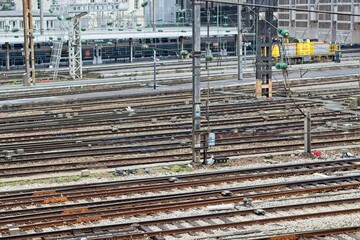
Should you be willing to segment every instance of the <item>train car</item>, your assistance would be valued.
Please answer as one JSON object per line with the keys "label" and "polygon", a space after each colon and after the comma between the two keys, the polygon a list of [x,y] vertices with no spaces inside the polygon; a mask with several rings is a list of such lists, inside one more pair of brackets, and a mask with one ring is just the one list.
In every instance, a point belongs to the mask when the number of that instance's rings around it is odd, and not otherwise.
{"label": "train car", "polygon": [[282,54],[286,61],[292,64],[308,63],[317,62],[326,62],[333,61],[336,55],[339,51],[339,45],[330,43],[322,42],[312,42],[308,40],[304,42],[277,44],[273,45],[272,50],[272,54],[275,63],[281,61],[280,52]]}
{"label": "train car", "polygon": [[[88,40],[82,42],[82,52],[83,64],[93,64],[95,48],[96,46],[100,47],[100,51],[103,63],[129,62],[130,56],[130,48],[129,39],[102,39],[100,40]],[[153,48],[155,48],[157,52],[157,56],[161,58],[178,58],[181,50],[181,46],[179,38],[169,38],[164,37],[160,38],[144,38],[132,39],[134,48],[133,51],[133,58],[139,60],[153,57]],[[209,40],[211,49],[215,57],[216,56],[222,54],[235,55],[236,42],[234,36],[224,36],[220,38],[216,36],[212,36]],[[52,44],[51,42],[40,42],[35,44],[35,63],[37,68],[44,68],[49,66],[51,56]],[[24,67],[23,44],[19,43],[15,44],[10,44],[9,48],[10,66],[11,69],[19,69]],[[66,42],[64,42],[62,50],[60,65],[64,66],[68,65],[68,47]],[[6,66],[6,47],[3,43],[0,53],[0,70],[4,70]],[[192,47],[192,39],[189,37],[183,37],[183,49],[191,53]],[[207,39],[202,37],[201,47],[204,52],[205,50]],[[148,49],[141,48],[144,45],[149,45]]]}

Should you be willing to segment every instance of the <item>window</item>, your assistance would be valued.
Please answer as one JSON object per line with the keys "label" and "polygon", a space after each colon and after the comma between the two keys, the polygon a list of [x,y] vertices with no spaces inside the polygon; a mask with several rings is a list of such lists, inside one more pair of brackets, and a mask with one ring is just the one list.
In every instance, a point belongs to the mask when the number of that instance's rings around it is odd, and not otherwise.
{"label": "window", "polygon": [[279,26],[289,26],[289,22],[287,21],[280,21],[278,22]]}
{"label": "window", "polygon": [[5,29],[5,24],[6,26],[5,22],[6,21],[0,21],[0,29]]}
{"label": "window", "polygon": [[307,22],[296,22],[296,27],[307,27]]}
{"label": "window", "polygon": [[134,9],[138,9],[139,7],[139,0],[134,0]]}
{"label": "window", "polygon": [[40,29],[40,24],[41,26],[40,21],[41,20],[35,20],[35,27],[34,25],[35,29]]}
{"label": "window", "polygon": [[16,28],[17,26],[16,21],[9,21],[10,28]]}
{"label": "window", "polygon": [[54,28],[53,21],[54,20],[48,20],[47,19],[46,24],[47,29],[53,29]]}

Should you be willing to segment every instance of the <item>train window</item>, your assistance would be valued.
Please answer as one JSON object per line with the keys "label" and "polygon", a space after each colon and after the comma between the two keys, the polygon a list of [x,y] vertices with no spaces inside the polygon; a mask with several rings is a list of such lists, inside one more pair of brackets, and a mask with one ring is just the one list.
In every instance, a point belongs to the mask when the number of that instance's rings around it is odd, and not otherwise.
{"label": "train window", "polygon": [[19,49],[23,48],[23,44],[14,44],[14,49]]}
{"label": "train window", "polygon": [[161,42],[164,43],[168,43],[169,41],[169,39],[167,38],[161,38]]}
{"label": "train window", "polygon": [[85,50],[85,57],[90,57],[91,55],[91,54],[90,50]]}
{"label": "train window", "polygon": [[142,45],[142,39],[138,39],[140,45],[141,43]]}
{"label": "train window", "polygon": [[153,38],[153,43],[160,43],[160,39],[158,38]]}
{"label": "train window", "polygon": [[145,43],[151,43],[151,39],[147,38],[145,41]]}
{"label": "train window", "polygon": [[177,42],[177,39],[170,39],[170,42],[174,43]]}
{"label": "train window", "polygon": [[[2,50],[6,50],[6,44],[2,44]],[[9,51],[11,49],[11,45],[9,43]]]}

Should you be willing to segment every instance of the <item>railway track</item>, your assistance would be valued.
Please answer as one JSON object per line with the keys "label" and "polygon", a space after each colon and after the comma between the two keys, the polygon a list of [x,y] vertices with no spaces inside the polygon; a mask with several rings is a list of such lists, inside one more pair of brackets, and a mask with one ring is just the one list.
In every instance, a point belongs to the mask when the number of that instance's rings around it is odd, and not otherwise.
{"label": "railway track", "polygon": [[[187,161],[191,158],[189,149],[191,133],[191,123],[185,119],[191,119],[191,108],[180,105],[185,103],[188,95],[176,95],[177,99],[172,96],[160,96],[156,103],[156,97],[152,97],[149,108],[146,101],[142,106],[140,99],[134,99],[132,103],[137,103],[135,113],[121,111],[117,111],[119,106],[110,106],[100,110],[96,107],[103,102],[87,103],[74,104],[69,108],[76,109],[76,115],[71,113],[68,117],[57,118],[60,111],[63,116],[68,109],[69,105],[60,105],[57,113],[35,114],[28,113],[24,115],[5,118],[0,119],[0,131],[4,134],[0,141],[0,149],[5,151],[0,158],[0,162],[4,164],[0,171],[2,177],[25,176],[35,174],[72,172],[85,169],[103,169],[119,167],[128,167],[151,163],[172,163]],[[224,99],[232,94],[222,96],[218,92],[212,97],[213,102],[209,109],[209,120],[207,124],[211,125],[212,131],[218,135],[217,147],[208,152],[217,158],[222,159],[243,154],[266,153],[281,151],[295,150],[302,146],[303,122],[301,114],[294,111],[298,108],[320,108],[321,104],[310,102],[285,99],[279,99],[268,102],[264,101],[223,104]],[[314,133],[313,138],[315,147],[340,145],[360,141],[358,129],[355,125],[350,129],[337,130]],[[345,113],[338,111],[321,111],[313,113],[312,127],[323,127],[329,122],[357,122],[356,117],[351,113]]]}
{"label": "railway track", "polygon": [[[360,160],[358,157],[353,159],[343,159],[339,160],[294,164],[290,164],[253,168],[236,170],[220,171],[207,173],[179,175],[173,175],[174,178],[181,183],[187,182],[191,184],[195,177],[199,181],[198,184],[202,184],[199,180],[212,180],[219,181],[215,179],[215,177],[220,179],[220,181],[243,180],[255,178],[261,178],[275,176],[285,176],[291,174],[295,174],[298,169],[298,174],[333,171],[338,170],[356,169],[360,166],[357,164]],[[169,184],[169,178],[165,176],[160,178],[150,178],[137,180],[117,181],[106,183],[99,183],[80,185],[67,186],[51,187],[38,189],[16,190],[0,193],[0,209],[10,206],[4,206],[4,199],[9,201],[14,206],[18,205],[22,203],[21,199],[25,200],[28,205],[37,203],[41,203],[45,199],[52,197],[60,197],[60,195],[70,198],[67,193],[75,192],[76,196],[85,198],[92,196],[88,189],[100,188],[105,188],[101,194],[111,194],[111,189],[119,187],[120,188],[127,187],[132,188],[135,186],[141,186],[134,192],[142,192],[141,187],[148,185],[153,185],[154,187],[148,191],[156,190],[159,184]],[[131,193],[131,191],[125,188],[123,192]],[[40,199],[40,201],[36,203],[35,199]],[[164,186],[168,187],[169,185]]]}
{"label": "railway track", "polygon": [[[122,224],[115,224],[107,226],[99,226],[92,228],[79,228],[75,230],[40,231],[36,233],[29,233],[10,236],[5,234],[0,239],[12,239],[35,238],[41,237],[47,239],[52,239],[76,237],[77,238],[84,237],[88,237],[92,239],[108,239],[109,237],[113,239],[142,239],[151,237],[172,236],[179,238],[192,236],[196,236],[201,232],[212,233],[211,231],[217,229],[236,228],[245,226],[258,225],[275,222],[292,221],[301,219],[318,218],[329,216],[336,216],[342,214],[360,213],[360,208],[353,207],[347,208],[346,202],[354,204],[358,203],[359,199],[350,199],[335,201],[327,201],[315,203],[290,205],[277,207],[267,208],[261,210],[274,215],[279,212],[289,209],[295,210],[299,213],[284,216],[268,217],[257,217],[254,221],[254,210],[232,211],[233,212],[200,215],[189,217],[182,217],[160,220],[146,221],[142,221],[134,223]],[[324,211],[321,207],[330,205],[338,204],[339,210],[332,210]],[[292,235],[293,236],[313,236],[320,233],[312,234]],[[351,231],[359,231],[359,227],[353,227]],[[308,207],[315,212],[309,213]],[[343,232],[349,232],[349,228],[343,230]],[[328,231],[327,234],[335,232],[333,231]],[[81,222],[80,218],[77,222]],[[342,232],[338,230],[336,233]]]}
{"label": "railway track", "polygon": [[[146,135],[139,135],[135,137],[127,136],[129,137],[107,136],[103,136],[100,138],[95,137],[96,134],[91,134],[92,138],[82,138],[63,140],[58,140],[58,137],[53,137],[55,140],[43,137],[37,141],[30,141],[33,136],[26,138],[22,137],[12,138],[14,143],[1,144],[0,147],[2,149],[17,151],[18,149],[22,149],[27,153],[37,152],[38,156],[42,155],[47,151],[56,150],[59,152],[65,149],[77,149],[93,147],[99,147],[121,145],[116,147],[108,147],[103,150],[111,150],[112,148],[123,149],[129,148],[157,146],[162,144],[175,147],[182,145],[190,145],[190,139],[191,135],[190,131],[173,133],[175,132]],[[303,137],[301,132],[297,133],[281,134],[275,138],[270,136],[267,134],[256,134],[256,136],[242,136],[241,138],[227,137],[223,131],[219,131],[223,137],[218,140],[218,145],[224,145],[235,140],[239,143],[246,142],[250,143],[263,142],[274,140],[278,141],[295,140],[299,140]],[[357,134],[358,129],[353,128],[350,132],[345,132],[342,130],[334,130],[330,133],[313,133],[313,137],[316,139],[333,138],[337,137],[342,138],[348,136],[353,136]],[[165,143],[167,141],[173,137],[176,137],[177,141]],[[302,131],[301,127],[297,128],[293,127],[292,130]],[[148,144],[149,140],[153,140],[158,143]],[[128,146],[132,143],[137,143],[137,146]],[[218,129],[213,129],[214,134],[218,132]],[[17,159],[16,155],[13,159]]]}
{"label": "railway track", "polygon": [[[252,237],[251,236],[252,240],[274,240],[279,239],[277,240],[298,239],[307,239],[317,237],[319,240],[333,237],[335,239],[342,239],[357,240],[360,235],[360,226],[353,226],[355,227],[333,228],[326,229],[320,230],[314,230],[288,233],[284,234],[272,234],[260,236],[256,236]],[[214,238],[210,237],[205,239],[229,239],[227,240],[234,239],[246,240],[250,237],[237,236],[233,237],[224,235]]]}
{"label": "railway track", "polygon": [[[160,105],[155,108],[147,107],[146,102],[143,105],[134,107],[133,112],[128,112],[124,109],[97,109],[80,111],[76,111],[77,114],[72,114],[68,117],[66,117],[64,112],[60,118],[56,113],[49,113],[40,115],[11,117],[0,119],[0,126],[2,130],[7,130],[7,125],[9,129],[20,128],[25,125],[34,123],[41,126],[41,121],[45,125],[49,125],[53,122],[64,122],[62,123],[71,122],[71,124],[76,124],[76,121],[87,122],[96,121],[101,124],[101,120],[112,121],[119,119],[131,122],[148,121],[154,118],[161,120],[170,120],[171,117],[176,116],[188,119],[191,113],[191,106],[178,105],[178,106],[166,104]],[[225,104],[220,101],[216,102],[211,106],[209,106],[209,111],[211,111],[211,115],[222,115],[240,113],[256,113],[261,110],[286,110],[286,106],[290,110],[295,108],[290,106],[295,104],[300,107],[312,107],[321,106],[309,101],[298,101],[278,99],[270,102],[262,101],[251,103],[244,103],[240,102]],[[205,107],[201,110],[205,112]]]}
{"label": "railway track", "polygon": [[[85,149],[56,151],[52,152],[48,150],[42,153],[31,153],[12,156],[10,160],[7,156],[3,156],[0,161],[4,164],[0,170],[2,177],[21,176],[54,172],[75,171],[86,169],[113,168],[123,166],[134,166],[146,163],[164,163],[188,161],[191,157],[191,153],[187,151],[189,144],[189,140],[185,142],[176,141],[172,142],[144,143],[139,145],[135,144],[129,145],[118,145],[92,148],[86,147]],[[245,137],[219,138],[217,148],[210,151],[209,154],[213,154],[217,158],[226,158],[243,154],[251,154],[262,152],[269,153],[297,149],[302,146],[302,134],[301,132],[296,135],[275,136],[267,136]],[[330,134],[328,133],[319,133],[313,135],[313,146],[316,147],[336,145],[360,141],[359,132],[355,130],[351,132]],[[295,125],[286,123],[285,129],[291,128],[294,129]],[[190,132],[180,132],[189,139]],[[125,143],[131,141],[131,139],[126,139]],[[298,127],[301,129],[302,125],[298,123]],[[145,137],[146,141],[152,137]],[[246,146],[253,144],[252,148]],[[331,140],[336,137],[338,140]],[[169,134],[174,136],[174,132]],[[231,145],[231,149],[226,147]],[[279,129],[278,125],[275,129]]]}
{"label": "railway track", "polygon": [[[258,168],[178,175],[121,181],[117,181],[0,192],[0,239],[81,239],[139,239],[150,238],[154,239],[199,238],[229,232],[240,231],[239,239],[267,239],[312,236],[321,233],[304,227],[304,232],[295,234],[290,226],[292,221],[302,226],[302,221],[334,218],[348,216],[355,220],[359,210],[358,190],[360,186],[359,165],[360,159],[343,159],[339,161],[321,161],[283,166],[275,165]],[[148,164],[159,163],[171,164],[189,162],[191,158],[191,122],[190,93],[184,91],[160,96],[152,95],[147,99],[143,97],[95,100],[90,102],[80,101],[57,103],[51,106],[33,104],[4,106],[0,120],[0,150],[13,151],[10,157],[5,153],[0,155],[1,178],[8,181],[15,177],[30,177],[38,174],[57,173],[74,173],[84,169],[94,170],[111,168],[132,169]],[[312,110],[312,147],[317,148],[360,143],[357,109],[351,112],[323,109],[324,105],[311,100],[319,98],[342,102],[349,96],[358,93],[358,89],[347,89],[340,91],[324,91],[318,94],[302,91],[297,94],[310,100],[275,99],[271,101],[254,101],[248,94],[254,92],[250,87],[216,89],[209,91],[210,101],[209,122],[212,132],[217,134],[216,145],[207,152],[214,155],[216,159],[234,159],[243,154],[272,153],[300,149],[303,145],[303,119],[297,108]],[[319,84],[346,83],[358,81],[355,76],[349,79],[320,80],[314,84],[304,81],[294,82],[292,86],[307,86]],[[232,209],[209,214],[207,207],[233,205]],[[274,234],[260,236],[262,232],[249,234],[250,229],[262,229],[274,227]],[[355,225],[346,224],[335,232],[358,231]],[[317,225],[322,234],[333,234],[334,230],[326,232],[325,228]],[[134,114],[123,110],[129,105],[135,110]],[[307,203],[300,202],[302,198],[309,199]],[[340,125],[335,128],[328,122]],[[250,206],[247,199],[252,199]],[[339,195],[341,199],[334,198]]]}
{"label": "railway track", "polygon": [[[78,119],[61,122],[56,120],[48,123],[28,123],[11,125],[7,123],[4,127],[0,128],[3,133],[14,134],[18,134],[13,138],[20,138],[17,136],[24,136],[24,139],[34,137],[39,139],[48,135],[57,136],[59,139],[64,138],[71,138],[71,136],[83,136],[92,131],[92,136],[108,133],[117,133],[119,137],[130,135],[135,133],[140,134],[172,131],[175,133],[181,131],[187,131],[191,124],[181,112],[179,115],[174,114],[176,120],[172,122],[169,116],[166,120],[161,119],[153,125],[151,125],[151,117],[139,118],[135,120],[131,120],[114,119],[79,121]],[[240,132],[241,129],[254,128],[258,128],[260,132],[262,128],[270,131],[288,125],[298,126],[302,115],[298,114],[290,115],[267,116],[241,117],[235,117],[232,119],[223,119],[219,123],[219,118],[211,120],[208,123],[216,130],[220,132],[230,128],[238,128]],[[356,117],[350,113],[332,112],[327,113],[322,113],[314,114],[314,125],[324,124],[324,122],[333,120],[334,121],[338,120],[347,121],[356,120]],[[60,124],[64,129],[68,129],[70,133],[62,133],[56,130]],[[12,136],[3,137],[1,142],[10,142],[5,139],[13,140]],[[95,127],[89,131],[76,130],[82,127],[84,128]],[[51,134],[36,134],[40,131],[51,131]],[[237,114],[236,112],[230,113],[230,111],[225,111],[230,114]],[[26,129],[27,135],[22,135]],[[142,126],[141,123],[149,123]],[[186,114],[190,120],[189,113]],[[28,133],[36,133],[31,135]],[[263,124],[259,123],[266,122]]]}
{"label": "railway track", "polygon": [[[174,181],[167,177],[82,185],[7,192],[0,195],[1,208],[0,217],[2,237],[9,237],[9,239],[20,239],[24,235],[19,234],[15,236],[7,235],[7,230],[6,224],[15,222],[17,227],[22,231],[27,231],[26,236],[31,237],[63,237],[80,237],[79,233],[88,234],[94,228],[87,228],[85,232],[77,230],[75,236],[73,230],[59,231],[54,226],[77,224],[84,222],[97,221],[108,218],[139,216],[150,214],[210,206],[218,204],[241,203],[245,198],[260,199],[277,199],[277,197],[306,195],[313,193],[319,193],[357,189],[360,185],[360,175],[350,175],[339,177],[329,176],[321,179],[301,180],[259,184],[251,186],[218,187],[214,190],[190,190],[200,186],[220,186],[225,183],[271,178],[310,174],[316,172],[330,172],[347,171],[358,168],[360,159],[343,160],[312,163],[287,165],[231,171],[173,176]],[[114,234],[120,239],[141,238],[160,232],[152,230],[161,224],[177,226],[176,231],[169,231],[175,227],[161,230],[161,236],[168,235],[187,233],[188,228],[178,228],[190,220],[197,222],[190,232],[196,232],[226,227],[248,225],[263,223],[340,214],[346,214],[360,209],[345,207],[336,211],[317,212],[313,209],[313,213],[297,214],[265,218],[245,221],[246,215],[253,215],[258,209],[254,205],[246,209],[241,208],[237,210],[223,213],[183,217],[179,225],[180,218],[174,218],[151,221],[138,221],[126,224],[115,225],[123,235]],[[355,203],[360,201],[359,197],[346,199],[326,201],[304,204],[294,204],[265,208],[261,209],[272,216],[273,212],[308,207]],[[189,191],[174,194],[165,192],[175,188],[180,189],[185,188]],[[212,218],[224,220],[229,225],[215,224]],[[148,197],[136,197],[137,193],[147,193],[153,193]],[[101,197],[98,201],[78,202],[82,199],[95,199]],[[235,215],[241,216],[241,222],[232,220]],[[101,231],[106,231],[113,226],[100,227]],[[119,196],[120,199],[105,199],[110,196]],[[52,227],[51,233],[40,229]],[[197,221],[205,221],[205,225]],[[26,207],[34,204],[36,207]],[[36,229],[35,233],[31,232]]]}
{"label": "railway track", "polygon": [[[128,180],[47,187],[0,192],[0,239],[145,239],[185,239],[207,237],[219,233],[240,232],[238,239],[251,239],[262,236],[266,239],[296,237],[290,223],[307,226],[304,221],[313,221],[339,219],[343,231],[356,230],[358,212],[360,179],[359,168],[360,158],[331,161],[326,160],[287,165],[272,165],[258,168],[198,173]],[[35,104],[3,106],[3,114],[0,118],[0,149],[13,152],[5,152],[0,156],[1,178],[10,182],[14,176],[26,179],[51,173],[72,174],[84,169],[96,170],[113,168],[132,169],[151,163],[162,163],[171,164],[191,162],[191,123],[190,92],[179,92],[160,96],[152,95],[146,101],[143,97],[79,101],[57,103],[49,107]],[[263,153],[274,153],[298,150],[303,146],[303,116],[298,112],[298,108],[312,111],[312,147],[315,148],[356,144],[360,142],[360,128],[356,112],[326,109],[323,104],[312,101],[320,97],[308,94],[309,100],[274,99],[270,101],[256,101],[247,94],[254,90],[243,87],[228,88],[209,91],[210,109],[209,122],[212,132],[217,133],[216,146],[208,150],[217,159],[235,161],[239,155]],[[357,92],[341,91],[335,97],[331,91],[324,92],[321,98],[343,101],[348,96]],[[354,81],[354,79],[320,81],[314,84],[344,83]],[[303,228],[303,234],[320,234],[311,229]],[[124,110],[129,104],[135,111],[131,113]],[[264,229],[273,229],[272,234],[264,235]],[[353,226],[343,219],[349,217],[354,221]],[[314,224],[314,228],[326,230],[323,226]],[[215,213],[208,209],[221,208]],[[303,80],[298,86],[309,84]],[[261,229],[257,232],[248,233],[253,229]],[[225,206],[232,206],[227,209],[220,209]]]}
{"label": "railway track", "polygon": [[[23,98],[51,97],[58,96],[65,94],[92,93],[102,91],[113,91],[134,88],[142,88],[148,84],[152,84],[153,80],[152,78],[140,80],[127,79],[117,80],[110,80],[107,82],[94,80],[93,82],[87,83],[76,82],[75,84],[70,84],[65,81],[61,84],[57,84],[48,88],[19,89],[2,92],[0,100],[7,100]],[[344,76],[340,76],[334,77],[330,80],[321,80],[317,79],[316,82],[312,83],[307,79],[302,81],[291,81],[291,86],[311,86],[316,85],[329,83],[333,84],[338,83],[342,83],[358,81],[352,74],[346,77],[350,79],[344,79]],[[158,79],[159,84],[172,86],[178,84],[191,82],[191,78],[184,76],[186,77],[177,77]],[[222,79],[236,78],[236,73],[230,73],[222,72],[217,74],[212,74],[204,80],[209,81],[218,81]],[[278,91],[283,89],[283,85],[274,83],[273,89],[274,95]],[[252,95],[253,93],[253,86],[251,86],[245,91]]]}

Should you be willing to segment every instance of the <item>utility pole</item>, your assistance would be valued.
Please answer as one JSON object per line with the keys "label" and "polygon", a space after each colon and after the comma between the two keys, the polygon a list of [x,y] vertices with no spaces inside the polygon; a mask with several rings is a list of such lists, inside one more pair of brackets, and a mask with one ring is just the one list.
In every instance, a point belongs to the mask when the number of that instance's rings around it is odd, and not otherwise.
{"label": "utility pole", "polygon": [[[209,39],[211,38],[209,38],[210,32],[210,13],[209,2],[206,2],[206,6],[205,9],[206,7],[207,17],[207,33],[206,50],[206,56],[209,56],[210,54],[210,43]],[[206,59],[205,63],[205,65],[206,63],[205,68],[208,69],[208,62]]]}
{"label": "utility pole", "polygon": [[201,42],[200,27],[201,23],[200,20],[201,0],[193,0],[193,5],[192,9],[193,15],[192,34],[193,38],[193,48],[192,52],[193,60],[192,62],[193,66],[192,80],[193,84],[192,89],[193,87],[193,120],[192,125],[193,123],[192,133],[193,137],[192,146],[192,159],[194,163],[200,163],[201,137],[201,83],[200,79],[201,69]]}
{"label": "utility pole", "polygon": [[[243,76],[242,56],[242,25],[241,27],[242,14],[241,16],[242,6],[240,5],[238,5],[238,16],[237,21],[238,19],[237,26],[237,36],[238,34],[237,41],[238,39],[237,47],[238,65],[238,80],[242,80]],[[239,3],[243,2],[241,1],[243,0],[239,0]]]}
{"label": "utility pole", "polygon": [[154,69],[154,81],[153,86],[155,90],[157,86],[156,79],[156,51],[157,50],[153,49],[153,56],[154,64],[153,62],[154,66],[153,65]]}
{"label": "utility pole", "polygon": [[[267,97],[272,97],[272,37],[274,37],[276,32],[275,26],[277,25],[274,19],[274,8],[256,7],[255,9],[256,31],[256,35],[255,39],[257,39],[256,46],[256,85],[255,96],[258,97],[264,96]],[[277,5],[277,0],[263,0],[261,5],[273,7]],[[260,12],[265,12],[265,19],[260,20]]]}
{"label": "utility pole", "polygon": [[304,122],[304,152],[307,153],[311,153],[311,114],[308,110],[306,113],[305,111]]}
{"label": "utility pole", "polygon": [[43,4],[43,0],[38,0],[40,4],[40,34],[43,35],[44,33],[44,13]]}
{"label": "utility pole", "polygon": [[156,20],[157,22],[156,17],[156,0],[152,0],[152,7],[153,17],[152,15],[153,19],[153,23],[152,28],[153,26],[153,32],[156,32]]}
{"label": "utility pole", "polygon": [[5,51],[7,52],[5,52],[6,58],[6,71],[10,71],[10,46],[9,42],[5,42],[5,47],[6,47]]}
{"label": "utility pole", "polygon": [[25,65],[24,84],[30,86],[34,84],[35,84],[35,74],[34,53],[34,41],[33,28],[32,7],[32,0],[23,0],[23,14],[24,36],[24,49],[25,61]]}
{"label": "utility pole", "polygon": [[69,75],[70,75],[72,79],[76,80],[77,79],[82,79],[82,60],[81,39],[80,19],[87,14],[86,12],[82,12],[75,15],[72,20],[73,21],[73,25],[71,30],[69,33]]}
{"label": "utility pole", "polygon": [[[337,41],[337,20],[338,16],[336,14],[332,14],[331,17],[331,39],[332,43],[336,43]],[[339,11],[338,10],[337,1],[333,0],[331,2],[332,11],[335,12]]]}

